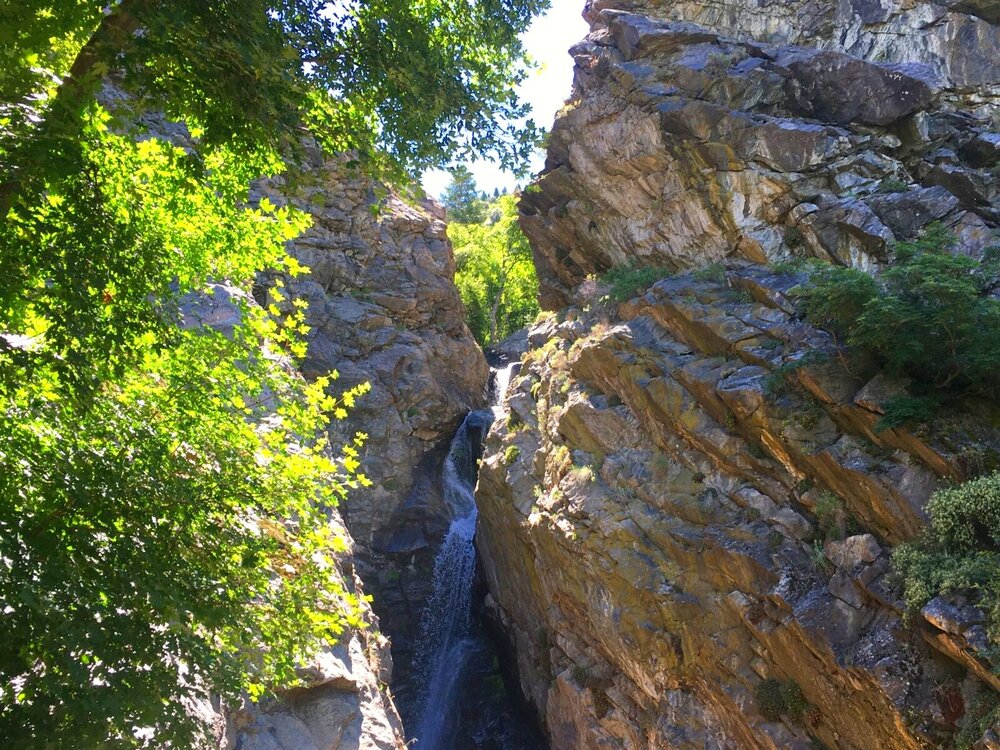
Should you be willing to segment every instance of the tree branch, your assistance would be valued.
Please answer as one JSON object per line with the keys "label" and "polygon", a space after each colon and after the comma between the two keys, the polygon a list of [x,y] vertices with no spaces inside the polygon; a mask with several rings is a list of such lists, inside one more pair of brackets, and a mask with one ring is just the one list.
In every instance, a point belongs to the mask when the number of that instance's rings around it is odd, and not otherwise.
{"label": "tree branch", "polygon": [[[25,139],[27,143],[17,150],[22,156],[30,152],[29,143],[40,138],[65,136],[76,138],[80,127],[80,117],[102,75],[111,68],[118,54],[128,48],[135,33],[148,12],[155,9],[162,0],[122,0],[103,19],[88,41],[82,47],[49,103],[48,112],[34,134]],[[29,165],[17,162],[25,160],[14,158],[12,162],[10,175],[0,183],[0,220],[6,219],[24,184],[24,171]]]}

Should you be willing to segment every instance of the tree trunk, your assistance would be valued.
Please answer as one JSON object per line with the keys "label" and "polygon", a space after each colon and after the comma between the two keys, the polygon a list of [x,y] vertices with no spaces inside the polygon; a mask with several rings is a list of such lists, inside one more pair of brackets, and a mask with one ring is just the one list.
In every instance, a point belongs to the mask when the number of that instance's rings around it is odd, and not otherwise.
{"label": "tree trunk", "polygon": [[24,182],[24,170],[31,168],[17,155],[30,152],[30,142],[49,137],[77,138],[80,127],[80,117],[101,78],[110,68],[118,54],[128,48],[134,33],[140,26],[142,18],[159,4],[162,0],[122,0],[101,22],[90,38],[79,51],[69,71],[50,100],[45,117],[33,133],[28,134],[25,146],[16,149],[8,173],[0,184],[0,220],[5,220],[20,192]]}

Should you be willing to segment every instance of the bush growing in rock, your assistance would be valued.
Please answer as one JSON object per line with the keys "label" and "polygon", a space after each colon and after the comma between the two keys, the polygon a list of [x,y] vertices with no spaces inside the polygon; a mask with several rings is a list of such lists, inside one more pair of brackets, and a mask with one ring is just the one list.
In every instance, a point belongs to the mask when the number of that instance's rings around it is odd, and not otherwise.
{"label": "bush growing in rock", "polygon": [[955,738],[954,743],[956,750],[972,750],[976,742],[980,740],[985,732],[994,726],[996,722],[1000,720],[1000,701],[994,693],[990,691],[981,694],[973,700],[967,710],[960,729]]}
{"label": "bush growing in rock", "polygon": [[628,300],[658,281],[672,275],[672,271],[666,268],[658,266],[626,266],[611,268],[602,278],[603,282],[610,285],[611,289],[606,297],[610,300],[617,302]]}
{"label": "bush growing in rock", "polygon": [[791,680],[781,681],[771,678],[761,680],[756,689],[755,695],[758,711],[762,717],[769,721],[779,721],[784,714],[796,722],[801,720],[809,706],[799,685]]}
{"label": "bush growing in rock", "polygon": [[940,490],[933,495],[927,507],[931,520],[930,526],[919,539],[897,548],[892,556],[894,568],[903,581],[906,603],[915,610],[936,596],[944,594],[970,594],[989,615],[989,636],[994,645],[1000,638],[1000,472],[953,487]]}
{"label": "bush growing in rock", "polygon": [[901,399],[889,404],[883,428],[926,417],[932,410],[935,393],[996,395],[1000,371],[1000,303],[987,294],[996,286],[999,265],[996,251],[988,253],[982,263],[953,251],[955,237],[940,226],[932,226],[918,239],[895,246],[896,263],[876,277],[855,269],[825,266],[810,273],[809,283],[797,289],[808,321],[831,332],[837,341],[873,356],[890,374],[908,377],[914,382],[914,398]]}
{"label": "bush growing in rock", "polygon": [[781,683],[774,679],[765,679],[758,684],[755,695],[758,711],[762,717],[770,721],[780,721],[784,708],[784,704],[781,694]]}

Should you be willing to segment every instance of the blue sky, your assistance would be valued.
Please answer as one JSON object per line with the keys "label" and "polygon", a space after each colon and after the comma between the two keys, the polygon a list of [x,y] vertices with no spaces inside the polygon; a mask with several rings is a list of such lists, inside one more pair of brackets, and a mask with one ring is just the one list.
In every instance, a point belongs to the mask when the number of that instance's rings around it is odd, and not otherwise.
{"label": "blue sky", "polygon": [[[567,50],[590,31],[581,16],[584,0],[552,0],[550,11],[537,18],[522,38],[529,55],[540,64],[540,68],[532,73],[518,89],[521,99],[531,106],[533,119],[540,127],[550,128],[556,113],[570,93],[573,64]],[[512,189],[517,182],[513,176],[502,171],[493,163],[480,161],[468,165],[474,174],[479,188],[491,193],[496,188]],[[450,180],[448,173],[441,170],[431,170],[424,174],[422,181],[424,189],[432,196],[439,197]],[[541,170],[545,155],[537,153],[530,167],[533,173]]]}

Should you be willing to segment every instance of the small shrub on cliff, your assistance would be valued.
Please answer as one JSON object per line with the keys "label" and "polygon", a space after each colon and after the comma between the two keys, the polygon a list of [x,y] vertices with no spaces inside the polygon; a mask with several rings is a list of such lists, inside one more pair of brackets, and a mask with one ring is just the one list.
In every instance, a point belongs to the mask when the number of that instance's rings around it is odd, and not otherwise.
{"label": "small shrub on cliff", "polygon": [[792,680],[780,681],[776,679],[770,678],[761,681],[758,685],[755,694],[758,711],[762,717],[769,721],[779,721],[784,714],[796,722],[801,720],[809,706],[799,685]]}
{"label": "small shrub on cliff", "polygon": [[809,705],[800,686],[796,682],[788,680],[781,684],[781,694],[784,701],[786,714],[796,722],[801,721]]}
{"label": "small shrub on cliff", "polygon": [[672,275],[672,271],[664,267],[656,266],[626,266],[612,268],[602,277],[602,281],[612,287],[606,298],[612,301],[620,302],[630,299],[660,280]]}
{"label": "small shrub on cliff", "polygon": [[997,265],[992,252],[982,264],[966,256],[950,252],[956,239],[940,226],[932,226],[917,240],[896,245],[896,263],[876,277],[851,268],[824,267],[811,273],[809,283],[797,289],[808,321],[829,331],[839,341],[874,357],[889,373],[910,378],[921,401],[899,401],[888,414],[883,428],[926,417],[934,394],[962,394],[997,395],[1000,376],[1000,304],[986,293],[996,285]]}
{"label": "small shrub on cliff", "polygon": [[724,283],[726,280],[726,267],[721,263],[715,263],[697,270],[693,273],[693,277],[697,280],[702,281],[708,281],[718,283]]}
{"label": "small shrub on cliff", "polygon": [[830,541],[843,539],[848,535],[849,514],[842,500],[832,492],[823,492],[817,499],[814,510],[817,520],[818,531],[823,541]]}
{"label": "small shrub on cliff", "polygon": [[905,193],[910,189],[908,184],[902,180],[898,178],[890,176],[883,179],[878,185],[877,192],[882,194]]}
{"label": "small shrub on cliff", "polygon": [[940,490],[933,495],[927,507],[931,522],[929,528],[915,541],[898,547],[893,554],[893,566],[903,583],[906,603],[914,610],[940,594],[970,594],[988,612],[990,640],[995,644],[1000,642],[1000,472],[956,486]]}
{"label": "small shrub on cliff", "polygon": [[994,726],[1000,719],[1000,699],[991,691],[986,691],[973,699],[962,721],[959,732],[955,735],[954,744],[956,750],[972,750],[976,742],[980,740],[985,732]]}
{"label": "small shrub on cliff", "polygon": [[503,462],[505,466],[511,466],[520,456],[520,451],[518,447],[513,445],[507,447],[503,455]]}

